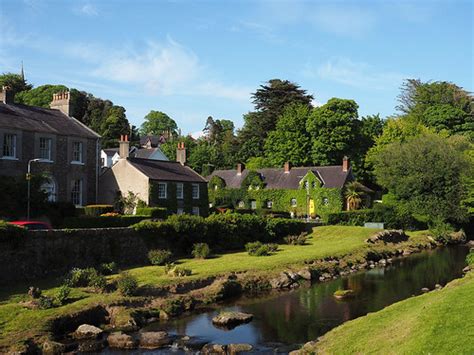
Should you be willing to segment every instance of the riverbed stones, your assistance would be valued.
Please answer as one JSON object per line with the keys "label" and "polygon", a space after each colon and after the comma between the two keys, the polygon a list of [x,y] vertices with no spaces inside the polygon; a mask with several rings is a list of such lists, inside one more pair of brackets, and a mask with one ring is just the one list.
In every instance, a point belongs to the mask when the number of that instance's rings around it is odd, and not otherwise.
{"label": "riverbed stones", "polygon": [[76,330],[72,336],[76,339],[95,339],[99,337],[103,332],[103,330],[99,328],[92,325],[86,324],[81,324]]}
{"label": "riverbed stones", "polygon": [[205,344],[201,350],[202,355],[219,354],[225,355],[226,353],[226,347],[225,345],[215,344]]}
{"label": "riverbed stones", "polygon": [[78,351],[80,352],[97,353],[104,349],[106,345],[104,340],[100,339],[84,339],[86,340],[81,340],[78,345]]}
{"label": "riverbed stones", "polygon": [[466,273],[470,271],[471,269],[471,267],[470,266],[466,266],[466,267],[462,269],[463,273]]}
{"label": "riverbed stones", "polygon": [[216,316],[212,320],[213,324],[217,326],[229,328],[234,327],[238,325],[250,322],[253,318],[252,314],[240,312],[223,312]]}
{"label": "riverbed stones", "polygon": [[390,243],[399,243],[408,240],[408,237],[403,230],[385,230],[376,233],[365,241],[370,244],[371,244],[379,242]]}
{"label": "riverbed stones", "polygon": [[299,271],[298,271],[297,275],[301,278],[305,280],[311,280],[313,276],[311,270],[309,268],[305,268]]}
{"label": "riverbed stones", "polygon": [[56,355],[64,353],[66,351],[66,347],[65,344],[49,340],[46,340],[42,345],[42,354],[47,355]]}
{"label": "riverbed stones", "polygon": [[115,333],[111,333],[107,338],[107,341],[109,345],[109,347],[119,349],[132,349],[136,348],[137,344],[136,340],[131,336],[121,332],[113,332]]}
{"label": "riverbed stones", "polygon": [[244,344],[231,344],[227,345],[227,354],[233,355],[235,354],[239,354],[243,352],[248,352],[252,350],[253,349],[252,345],[243,343]]}
{"label": "riverbed stones", "polygon": [[425,287],[420,290],[424,293],[430,292],[430,289]]}
{"label": "riverbed stones", "polygon": [[442,285],[438,284],[436,284],[435,287],[436,290],[440,290],[444,287]]}
{"label": "riverbed stones", "polygon": [[[168,345],[172,342],[167,332],[163,331],[148,331],[140,333],[139,344],[140,348],[149,349],[156,349]],[[189,341],[189,336],[188,339]]]}
{"label": "riverbed stones", "polygon": [[270,284],[273,289],[276,289],[289,288],[292,283],[294,283],[294,280],[290,277],[289,277],[287,273],[283,272],[281,273],[280,273],[278,277],[275,278],[270,280]]}

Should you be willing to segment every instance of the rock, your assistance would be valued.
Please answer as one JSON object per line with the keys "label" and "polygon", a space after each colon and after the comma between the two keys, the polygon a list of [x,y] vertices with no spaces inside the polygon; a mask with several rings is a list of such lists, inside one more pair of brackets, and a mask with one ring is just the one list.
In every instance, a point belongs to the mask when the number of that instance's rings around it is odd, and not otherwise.
{"label": "rock", "polygon": [[298,276],[303,279],[306,280],[311,280],[313,278],[312,275],[312,274],[309,268],[304,268],[298,272]]}
{"label": "rock", "polygon": [[386,243],[400,243],[400,242],[408,240],[408,237],[403,230],[383,230],[385,231],[378,232],[366,240],[366,243],[372,244],[380,241]]}
{"label": "rock", "polygon": [[227,345],[227,354],[233,355],[234,354],[238,354],[241,352],[248,352],[252,350],[253,349],[252,345],[248,344],[231,344]]}
{"label": "rock", "polygon": [[99,328],[92,325],[86,324],[81,324],[76,330],[72,336],[76,339],[95,339],[99,337],[103,332],[103,330]]}
{"label": "rock", "polygon": [[270,284],[272,288],[277,289],[286,288],[290,287],[291,284],[295,282],[292,278],[288,276],[288,274],[284,272],[281,272],[278,277],[271,280],[270,279]]}
{"label": "rock", "polygon": [[453,244],[462,243],[466,242],[467,238],[467,237],[464,231],[462,230],[457,231],[459,232],[453,232],[449,235],[450,239],[450,243]]}
{"label": "rock", "polygon": [[66,351],[66,347],[65,344],[61,344],[61,343],[49,340],[46,340],[42,345],[42,353],[45,355],[55,355],[64,353]]}
{"label": "rock", "polygon": [[425,287],[420,290],[424,293],[430,292],[430,289]]}
{"label": "rock", "polygon": [[78,346],[78,351],[81,352],[92,352],[97,353],[104,349],[106,344],[104,340],[91,339],[87,339],[80,342]]}
{"label": "rock", "polygon": [[391,264],[393,261],[393,259],[392,258],[388,258],[387,261],[387,263]]}
{"label": "rock", "polygon": [[469,247],[474,248],[474,240],[471,240],[467,242],[466,245]]}
{"label": "rock", "polygon": [[378,262],[382,265],[386,265],[387,263],[388,262],[384,259],[382,259]]}
{"label": "rock", "polygon": [[368,266],[372,269],[375,268],[375,264],[371,264]]}
{"label": "rock", "polygon": [[[142,332],[140,335],[139,344],[140,348],[150,349],[154,349],[162,347],[166,345],[169,345],[172,341],[168,335],[168,333],[164,331],[151,331],[147,332]],[[189,336],[187,339],[189,340]]]}
{"label": "rock", "polygon": [[470,266],[466,266],[466,267],[462,269],[463,273],[466,273],[470,271],[471,269],[471,267]]}
{"label": "rock", "polygon": [[230,328],[230,327],[234,327],[238,325],[250,322],[253,318],[253,315],[251,314],[239,312],[223,312],[212,319],[213,324],[219,326]]}
{"label": "rock", "polygon": [[411,251],[407,250],[404,250],[402,254],[403,256],[407,256],[411,254]]}
{"label": "rock", "polygon": [[197,337],[193,337],[185,336],[183,337],[177,341],[177,344],[178,348],[181,348],[188,352],[190,352],[195,353],[200,351],[208,342],[208,341],[202,338]]}
{"label": "rock", "polygon": [[436,284],[435,287],[436,290],[439,290],[443,288],[442,285],[438,284]]}
{"label": "rock", "polygon": [[347,290],[338,290],[333,293],[335,294],[333,294],[336,299],[345,299],[354,297],[354,291],[349,289]]}
{"label": "rock", "polygon": [[120,332],[115,332],[110,334],[107,338],[108,343],[110,348],[125,349],[133,349],[136,347],[137,343],[133,337],[124,333]]}
{"label": "rock", "polygon": [[215,344],[207,344],[201,349],[201,353],[204,355],[209,354],[221,354],[225,355],[226,353],[226,347],[225,345]]}

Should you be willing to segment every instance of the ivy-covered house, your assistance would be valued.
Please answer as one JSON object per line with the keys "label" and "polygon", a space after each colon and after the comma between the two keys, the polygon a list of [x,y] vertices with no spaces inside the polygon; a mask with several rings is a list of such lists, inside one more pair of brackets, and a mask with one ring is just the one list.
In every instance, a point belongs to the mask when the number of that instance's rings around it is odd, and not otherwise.
{"label": "ivy-covered house", "polygon": [[[346,207],[344,195],[344,187],[354,179],[348,158],[346,156],[341,165],[335,166],[309,167],[293,167],[287,162],[283,168],[265,168],[254,171],[245,169],[242,164],[238,164],[236,170],[216,170],[208,177],[209,201],[214,206],[230,206],[237,209],[248,209],[257,210],[266,209],[278,212],[289,212],[295,216],[309,216],[325,219],[328,214],[341,211]],[[366,194],[365,204],[370,204],[370,189],[360,185]]]}
{"label": "ivy-covered house", "polygon": [[129,143],[127,137],[121,137],[119,151],[120,158],[117,163],[103,173],[100,178],[100,203],[113,204],[118,196],[127,196],[128,192],[132,192],[149,206],[154,207],[165,207],[170,214],[181,214],[186,213],[204,216],[208,215],[209,207],[207,181],[201,176],[189,167],[185,165],[186,153],[184,145],[179,145],[177,153],[179,161],[175,161],[135,158],[129,156]]}

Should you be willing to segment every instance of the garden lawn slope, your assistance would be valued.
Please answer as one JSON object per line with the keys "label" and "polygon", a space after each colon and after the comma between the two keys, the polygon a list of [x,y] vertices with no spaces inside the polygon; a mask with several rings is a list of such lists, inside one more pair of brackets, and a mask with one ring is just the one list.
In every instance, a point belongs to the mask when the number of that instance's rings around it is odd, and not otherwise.
{"label": "garden lawn slope", "polygon": [[307,345],[302,353],[336,354],[474,354],[474,272],[470,272],[464,278],[455,280],[439,291],[434,291],[396,303],[382,310],[348,322],[334,329],[321,338],[314,348]]}

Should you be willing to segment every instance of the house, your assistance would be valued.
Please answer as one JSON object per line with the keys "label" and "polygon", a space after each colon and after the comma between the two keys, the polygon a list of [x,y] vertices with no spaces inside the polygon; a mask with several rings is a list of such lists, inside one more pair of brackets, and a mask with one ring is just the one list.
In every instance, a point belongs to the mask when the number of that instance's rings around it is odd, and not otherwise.
{"label": "house", "polygon": [[129,156],[129,144],[127,136],[121,136],[119,151],[120,158],[117,163],[103,173],[100,178],[100,199],[101,203],[113,204],[119,194],[126,196],[130,190],[149,206],[164,207],[168,209],[169,213],[175,213],[179,214],[186,213],[207,216],[209,204],[208,200],[207,181],[192,169],[186,165],[186,150],[183,143],[178,145],[177,153],[178,161],[146,159]]}
{"label": "house", "polygon": [[117,148],[107,148],[101,150],[101,166],[104,168],[109,168],[113,166],[119,159],[119,149]]}
{"label": "house", "polygon": [[44,174],[45,180],[41,188],[47,192],[49,201],[69,201],[79,206],[97,202],[98,194],[100,136],[95,132],[70,115],[70,92],[55,93],[49,109],[45,108],[24,105],[14,104],[12,93],[7,87],[3,87],[0,94],[0,175],[19,177],[25,177],[30,165],[32,175]]}
{"label": "house", "polygon": [[[281,212],[289,212],[293,215],[319,217],[324,219],[329,213],[338,212],[345,208],[343,192],[345,186],[354,179],[349,160],[346,156],[341,165],[335,166],[292,167],[288,161],[283,168],[266,168],[253,171],[246,170],[242,164],[238,164],[236,170],[217,170],[207,177],[209,184],[209,201],[216,206],[229,206],[242,209],[266,209]],[[371,190],[360,184],[363,191],[370,194]],[[370,198],[365,202],[370,204]]]}

